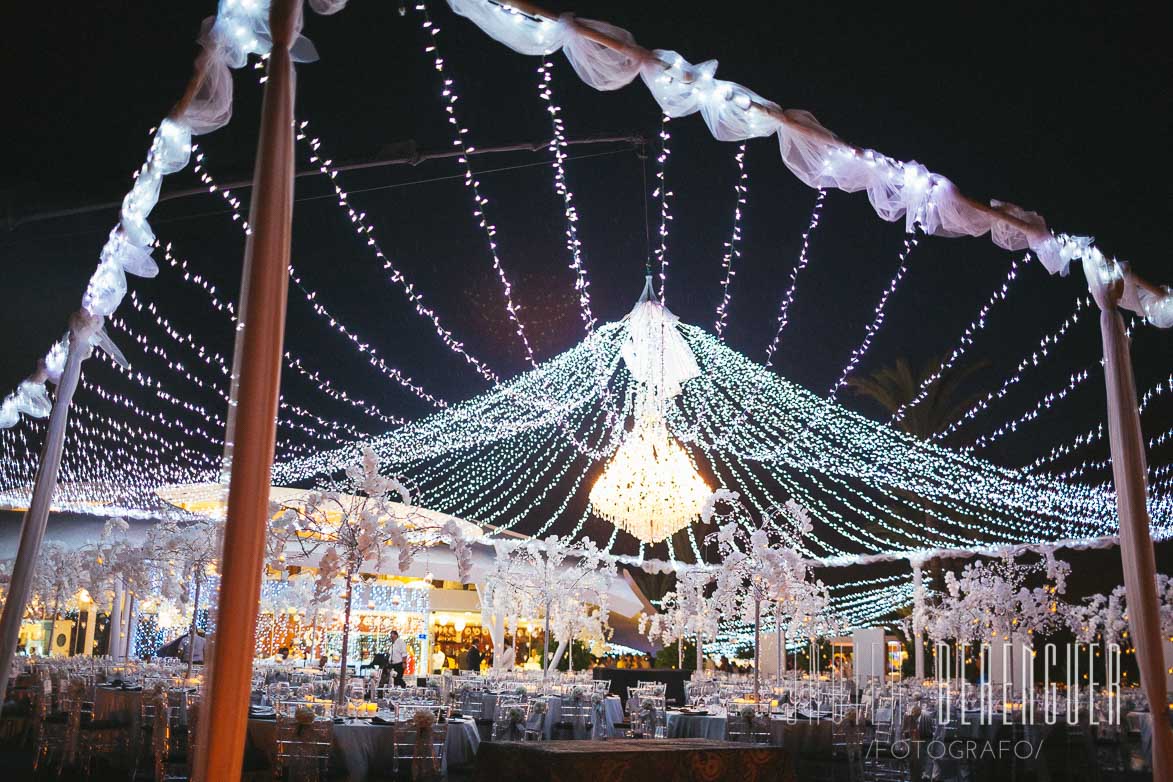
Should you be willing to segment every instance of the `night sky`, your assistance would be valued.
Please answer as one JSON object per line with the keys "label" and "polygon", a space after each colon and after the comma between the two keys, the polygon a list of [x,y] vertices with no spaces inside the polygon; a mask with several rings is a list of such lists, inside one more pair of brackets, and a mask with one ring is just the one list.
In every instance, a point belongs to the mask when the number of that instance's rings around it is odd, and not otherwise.
{"label": "night sky", "polygon": [[[591,1],[547,4],[626,27],[645,47],[675,49],[692,61],[719,59],[718,77],[738,81],[787,108],[807,108],[840,137],[945,174],[976,199],[1000,198],[1039,211],[1056,230],[1087,234],[1156,283],[1173,281],[1165,233],[1173,218],[1170,194],[1169,7],[1146,4],[1048,2],[992,4],[688,3]],[[213,2],[117,3],[106,0],[60,9],[31,3],[17,8],[2,55],[7,88],[0,190],[7,230],[0,231],[6,305],[0,312],[0,388],[10,389],[29,372],[75,308],[118,210],[112,207],[59,219],[30,220],[45,211],[120,200],[146,150],[148,133],[178,97],[189,76],[200,20],[214,11]],[[298,68],[297,112],[335,161],[365,160],[413,139],[420,150],[445,150],[452,143],[415,12],[399,17],[396,2],[355,0],[338,16],[306,19],[322,61]],[[382,246],[468,348],[504,376],[526,369],[454,160],[342,175],[355,207],[368,212]],[[649,226],[655,242],[656,203],[645,203],[642,166],[651,190],[659,112],[640,80],[613,94],[585,88],[558,54],[554,87],[569,137],[634,133],[650,139],[647,162],[623,144],[572,148],[566,171],[577,201],[595,312],[603,321],[622,317],[640,292]],[[486,383],[440,343],[352,232],[321,176],[297,180],[293,259],[308,287],[394,364],[439,396],[456,401],[484,390]],[[904,225],[880,222],[862,195],[832,192],[775,365],[782,374],[822,394],[860,340],[881,292],[896,269]],[[563,240],[564,224],[544,152],[474,158],[521,314],[541,358],[568,349],[582,337]],[[667,303],[683,320],[711,328],[720,294],[721,258],[732,220],[735,145],[714,142],[698,115],[673,121],[669,186],[674,192]],[[916,365],[948,352],[1015,258],[984,239],[923,240],[890,304],[887,321],[858,372],[869,372],[904,355]],[[749,193],[727,337],[730,345],[761,362],[815,196],[782,166],[774,138],[748,143]],[[478,146],[547,139],[551,125],[536,91],[538,59],[516,55],[433,1],[449,75],[456,83],[464,122]],[[990,361],[974,387],[992,389],[1087,293],[1081,272],[1059,279],[1032,263],[994,314],[969,355]],[[230,298],[238,287],[243,240],[218,197],[203,195],[160,204],[150,219],[158,235]],[[286,344],[386,410],[411,418],[429,409],[364,365],[341,336],[324,328],[293,289]],[[1103,419],[1104,389],[1098,374],[1040,419],[981,454],[1009,465],[1023,464]],[[966,432],[982,435],[1064,385],[1071,373],[1098,365],[1100,347],[1095,318],[1083,318],[1052,359]],[[254,70],[238,71],[232,125],[198,141],[219,181],[249,177],[261,96]],[[130,282],[177,326],[224,355],[231,352],[230,324],[165,268],[157,279]],[[1170,374],[1172,337],[1145,326],[1133,338],[1137,385],[1143,391]],[[290,378],[284,391],[303,406],[365,426],[368,422]],[[1147,436],[1173,426],[1173,400],[1165,396],[1143,419]],[[189,170],[166,179],[164,192],[199,184]],[[1150,455],[1155,465],[1173,460],[1173,443]],[[844,394],[848,406],[879,416],[867,402]],[[1102,447],[1082,451],[1081,458],[1103,458]],[[301,147],[298,168],[311,166]]]}

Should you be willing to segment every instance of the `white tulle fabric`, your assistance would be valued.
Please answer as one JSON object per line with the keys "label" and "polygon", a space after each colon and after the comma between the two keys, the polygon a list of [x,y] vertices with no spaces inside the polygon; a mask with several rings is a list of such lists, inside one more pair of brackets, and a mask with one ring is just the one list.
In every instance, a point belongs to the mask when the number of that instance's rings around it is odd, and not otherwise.
{"label": "white tulle fabric", "polygon": [[[245,66],[250,55],[268,54],[272,45],[269,27],[270,0],[220,0],[216,16],[204,21],[199,38],[202,49],[196,61],[195,91],[182,110],[163,120],[154,133],[145,160],[122,203],[118,224],[112,229],[100,253],[99,262],[82,297],[82,310],[86,317],[99,320],[93,328],[92,342],[124,363],[124,359],[101,328],[101,319],[114,313],[127,292],[127,274],[153,278],[159,270],[151,254],[156,239],[148,219],[158,201],[164,176],[186,168],[190,158],[193,135],[208,133],[226,125],[232,116],[232,69]],[[16,425],[21,414],[39,418],[48,415],[46,382],[58,382],[68,346],[68,336],[54,345],[39,363],[37,370],[0,404],[0,429]],[[312,43],[299,35],[290,50],[294,61],[305,62],[318,58]],[[320,13],[333,13],[345,6],[345,0],[309,0],[312,8]]]}
{"label": "white tulle fabric", "polygon": [[[849,192],[865,191],[878,216],[887,221],[905,220],[906,231],[917,229],[929,235],[948,237],[989,235],[1000,248],[1015,251],[1030,248],[1050,273],[1066,274],[1072,261],[1086,259],[1095,247],[1088,238],[1052,235],[1041,216],[1005,202],[990,201],[992,212],[977,208],[950,180],[914,162],[897,161],[873,150],[858,149],[840,140],[807,111],[781,108],[741,85],[717,79],[715,59],[692,65],[674,50],[657,50],[638,56],[639,49],[629,31],[601,22],[574,18],[566,13],[558,21],[531,17],[492,0],[447,0],[455,12],[471,20],[492,37],[522,54],[549,54],[561,48],[582,80],[600,90],[610,90],[626,85],[638,74],[665,115],[680,117],[699,112],[715,138],[727,142],[777,134],[783,165],[811,188],[833,188]],[[1173,327],[1173,307],[1168,290],[1137,284],[1138,296],[1125,298],[1123,303],[1163,328]],[[606,33],[626,45],[620,51],[584,38],[583,27]],[[1026,223],[1026,227],[999,219],[998,212]]]}
{"label": "white tulle fabric", "polygon": [[491,37],[516,52],[527,55],[547,55],[561,50],[565,43],[567,32],[566,17],[556,22],[542,18],[536,18],[523,14],[515,9],[477,0],[448,0],[449,7],[456,13],[469,19]]}
{"label": "white tulle fabric", "polygon": [[681,393],[683,383],[701,375],[694,355],[676,326],[679,318],[656,299],[652,293],[651,277],[648,277],[639,301],[625,319],[628,325],[628,337],[621,349],[622,358],[634,378],[647,389],[646,401],[657,406]]}
{"label": "white tulle fabric", "polygon": [[[572,14],[564,14],[559,21],[564,38],[562,50],[578,76],[586,83],[597,90],[606,91],[615,90],[627,85],[640,73],[641,61],[627,54],[595,42],[584,36],[576,25]],[[629,32],[604,22],[587,19],[577,19],[577,25],[595,30],[634,46],[635,40]]]}
{"label": "white tulle fabric", "polygon": [[343,9],[346,5],[348,0],[308,0],[308,4],[313,11],[321,15],[331,15]]}

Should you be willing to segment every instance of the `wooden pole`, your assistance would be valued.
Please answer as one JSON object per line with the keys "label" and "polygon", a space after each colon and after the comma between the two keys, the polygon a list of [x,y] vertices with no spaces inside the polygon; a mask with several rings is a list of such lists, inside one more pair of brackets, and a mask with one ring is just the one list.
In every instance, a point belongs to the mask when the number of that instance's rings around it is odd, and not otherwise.
{"label": "wooden pole", "polygon": [[80,314],[74,316],[69,349],[61,378],[57,386],[29,507],[24,516],[18,552],[13,567],[0,624],[0,698],[4,698],[18,641],[21,623],[28,602],[34,572],[47,525],[49,511],[60,468],[70,405],[79,380],[82,362],[93,352],[89,342],[92,326],[75,327],[83,319]]}
{"label": "wooden pole", "polygon": [[1156,586],[1155,552],[1149,530],[1150,520],[1147,509],[1146,460],[1128,338],[1111,290],[1100,295],[1090,281],[1099,271],[1089,269],[1085,260],[1084,268],[1101,311],[1100,317],[1108,408],[1107,412],[1113,482],[1118,510],[1120,543],[1130,628],[1142,685],[1152,714],[1152,764],[1154,781],[1173,778],[1173,733],[1168,720],[1168,698],[1160,618],[1160,606]]}
{"label": "wooden pole", "polygon": [[208,675],[204,712],[216,718],[200,720],[201,738],[193,777],[210,782],[239,778],[243,758],[251,683],[251,672],[268,515],[270,476],[274,453],[291,243],[294,169],[294,74],[289,49],[300,26],[301,0],[273,0],[269,15],[273,43],[265,88],[249,221],[253,231],[246,246],[245,259],[248,322],[243,325],[238,409],[225,530],[218,623]]}

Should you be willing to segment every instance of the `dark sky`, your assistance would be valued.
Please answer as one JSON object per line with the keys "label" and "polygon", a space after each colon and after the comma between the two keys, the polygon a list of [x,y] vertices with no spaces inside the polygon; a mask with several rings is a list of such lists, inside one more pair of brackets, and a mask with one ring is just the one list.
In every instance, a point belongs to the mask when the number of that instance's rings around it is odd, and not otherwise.
{"label": "dark sky", "polygon": [[[721,77],[741,82],[786,107],[808,109],[843,138],[946,174],[971,196],[1009,200],[1042,213],[1057,230],[1088,234],[1155,282],[1173,281],[1165,235],[1171,220],[1168,5],[1050,2],[966,4],[715,3],[583,1],[572,10],[628,28],[645,47],[675,49],[694,62],[716,57]],[[62,8],[26,3],[14,11],[2,56],[7,88],[0,198],[11,230],[0,231],[6,305],[0,312],[0,389],[12,388],[59,333],[79,298],[117,210],[16,225],[37,212],[120,199],[145,152],[148,133],[182,91],[195,53],[194,39],[213,2],[156,3],[99,1]],[[400,18],[394,1],[355,0],[338,16],[308,18],[305,32],[317,45],[322,61],[299,67],[297,109],[335,160],[364,159],[407,139],[424,149],[446,149],[451,143],[414,11]],[[448,161],[343,175],[355,205],[369,213],[381,243],[471,350],[505,375],[524,369],[523,354],[508,328],[498,288],[455,163]],[[439,343],[351,232],[320,178],[298,180],[293,259],[310,287],[393,363],[448,400],[466,398],[485,385]],[[831,193],[776,365],[783,374],[822,393],[860,340],[880,293],[894,272],[903,228],[878,221],[862,195]],[[561,211],[546,166],[481,174],[506,267],[540,357],[567,349],[581,337],[562,237]],[[922,241],[862,372],[907,355],[916,365],[948,351],[1004,275],[1013,256],[980,239]],[[733,145],[716,143],[695,115],[675,122],[669,184],[675,193],[668,303],[684,319],[710,328],[719,296],[721,253],[732,221]],[[783,169],[774,139],[748,144],[749,196],[728,334],[730,345],[761,361],[815,195]],[[639,293],[652,205],[645,218],[640,159],[617,145],[572,150],[572,154],[613,153],[569,162],[597,315],[611,320],[624,314]],[[434,1],[450,77],[456,80],[465,122],[478,146],[548,138],[549,122],[535,93],[537,59],[516,56]],[[992,362],[977,384],[991,389],[1087,291],[1080,274],[1051,278],[1036,263],[1026,270],[971,352]],[[242,240],[215,196],[162,203],[151,220],[159,235],[229,296],[238,286]],[[656,106],[639,81],[614,94],[584,88],[559,55],[555,85],[570,137],[633,132],[653,138],[659,126]],[[361,364],[341,337],[323,328],[293,291],[287,344],[389,411],[412,417],[428,409]],[[1019,465],[1102,419],[1103,385],[1097,376],[1039,421],[985,454]],[[1025,410],[1099,357],[1099,336],[1090,317],[1081,322],[1051,361],[969,431],[980,434]],[[249,176],[260,95],[251,69],[236,73],[237,109],[231,126],[199,140],[219,180]],[[191,288],[166,269],[156,280],[131,282],[181,329],[229,356],[231,331]],[[1140,389],[1169,375],[1171,337],[1146,329],[1133,342]],[[291,379],[285,393],[330,417],[367,423]],[[475,159],[477,171],[544,161],[544,155],[518,154]],[[1173,424],[1173,405],[1167,396],[1144,420],[1150,437]],[[189,187],[197,181],[187,172],[168,178],[166,187]],[[1169,444],[1152,461],[1173,458]]]}

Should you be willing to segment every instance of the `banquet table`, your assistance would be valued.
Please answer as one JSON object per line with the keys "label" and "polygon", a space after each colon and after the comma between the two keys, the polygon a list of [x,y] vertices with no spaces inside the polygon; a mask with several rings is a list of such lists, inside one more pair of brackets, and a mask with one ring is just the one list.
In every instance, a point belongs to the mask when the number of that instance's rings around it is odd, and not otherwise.
{"label": "banquet table", "polygon": [[[541,726],[543,737],[548,740],[552,738],[554,728],[561,719],[563,702],[563,696],[541,696],[548,707]],[[604,702],[604,707],[606,718],[606,732],[608,736],[615,736],[614,723],[623,721],[623,708],[621,699],[617,696],[607,696]],[[486,692],[482,698],[482,715],[486,718],[492,718],[496,712],[496,707],[502,693],[494,693]],[[538,719],[532,719],[527,727],[531,729],[538,729]],[[576,736],[574,738],[589,738],[589,736]]]}
{"label": "banquet table", "polygon": [[680,738],[696,738],[716,740],[724,740],[726,733],[727,717],[723,715],[709,715],[687,714],[671,710],[667,711],[667,737],[675,739]]}
{"label": "banquet table", "polygon": [[749,746],[703,739],[617,739],[608,741],[491,742],[483,745],[478,756],[474,779],[478,782],[544,782],[555,779],[565,782],[644,782],[657,779],[706,781],[719,779],[793,782],[795,778],[789,755],[783,748],[757,745]]}
{"label": "banquet table", "polygon": [[[390,725],[381,725],[359,720],[335,723],[333,727],[334,757],[346,768],[349,780],[355,782],[367,779],[371,769],[391,769],[393,765],[395,728]],[[446,773],[447,767],[472,764],[477,755],[481,741],[474,721],[470,719],[453,719],[448,722],[444,762],[440,773]],[[248,722],[248,743],[272,765],[276,752],[276,724],[274,720],[250,718]]]}
{"label": "banquet table", "polygon": [[832,744],[833,721],[829,718],[821,719],[805,719],[800,717],[796,719],[770,719],[771,744],[782,747],[793,753],[823,754],[830,755]]}

